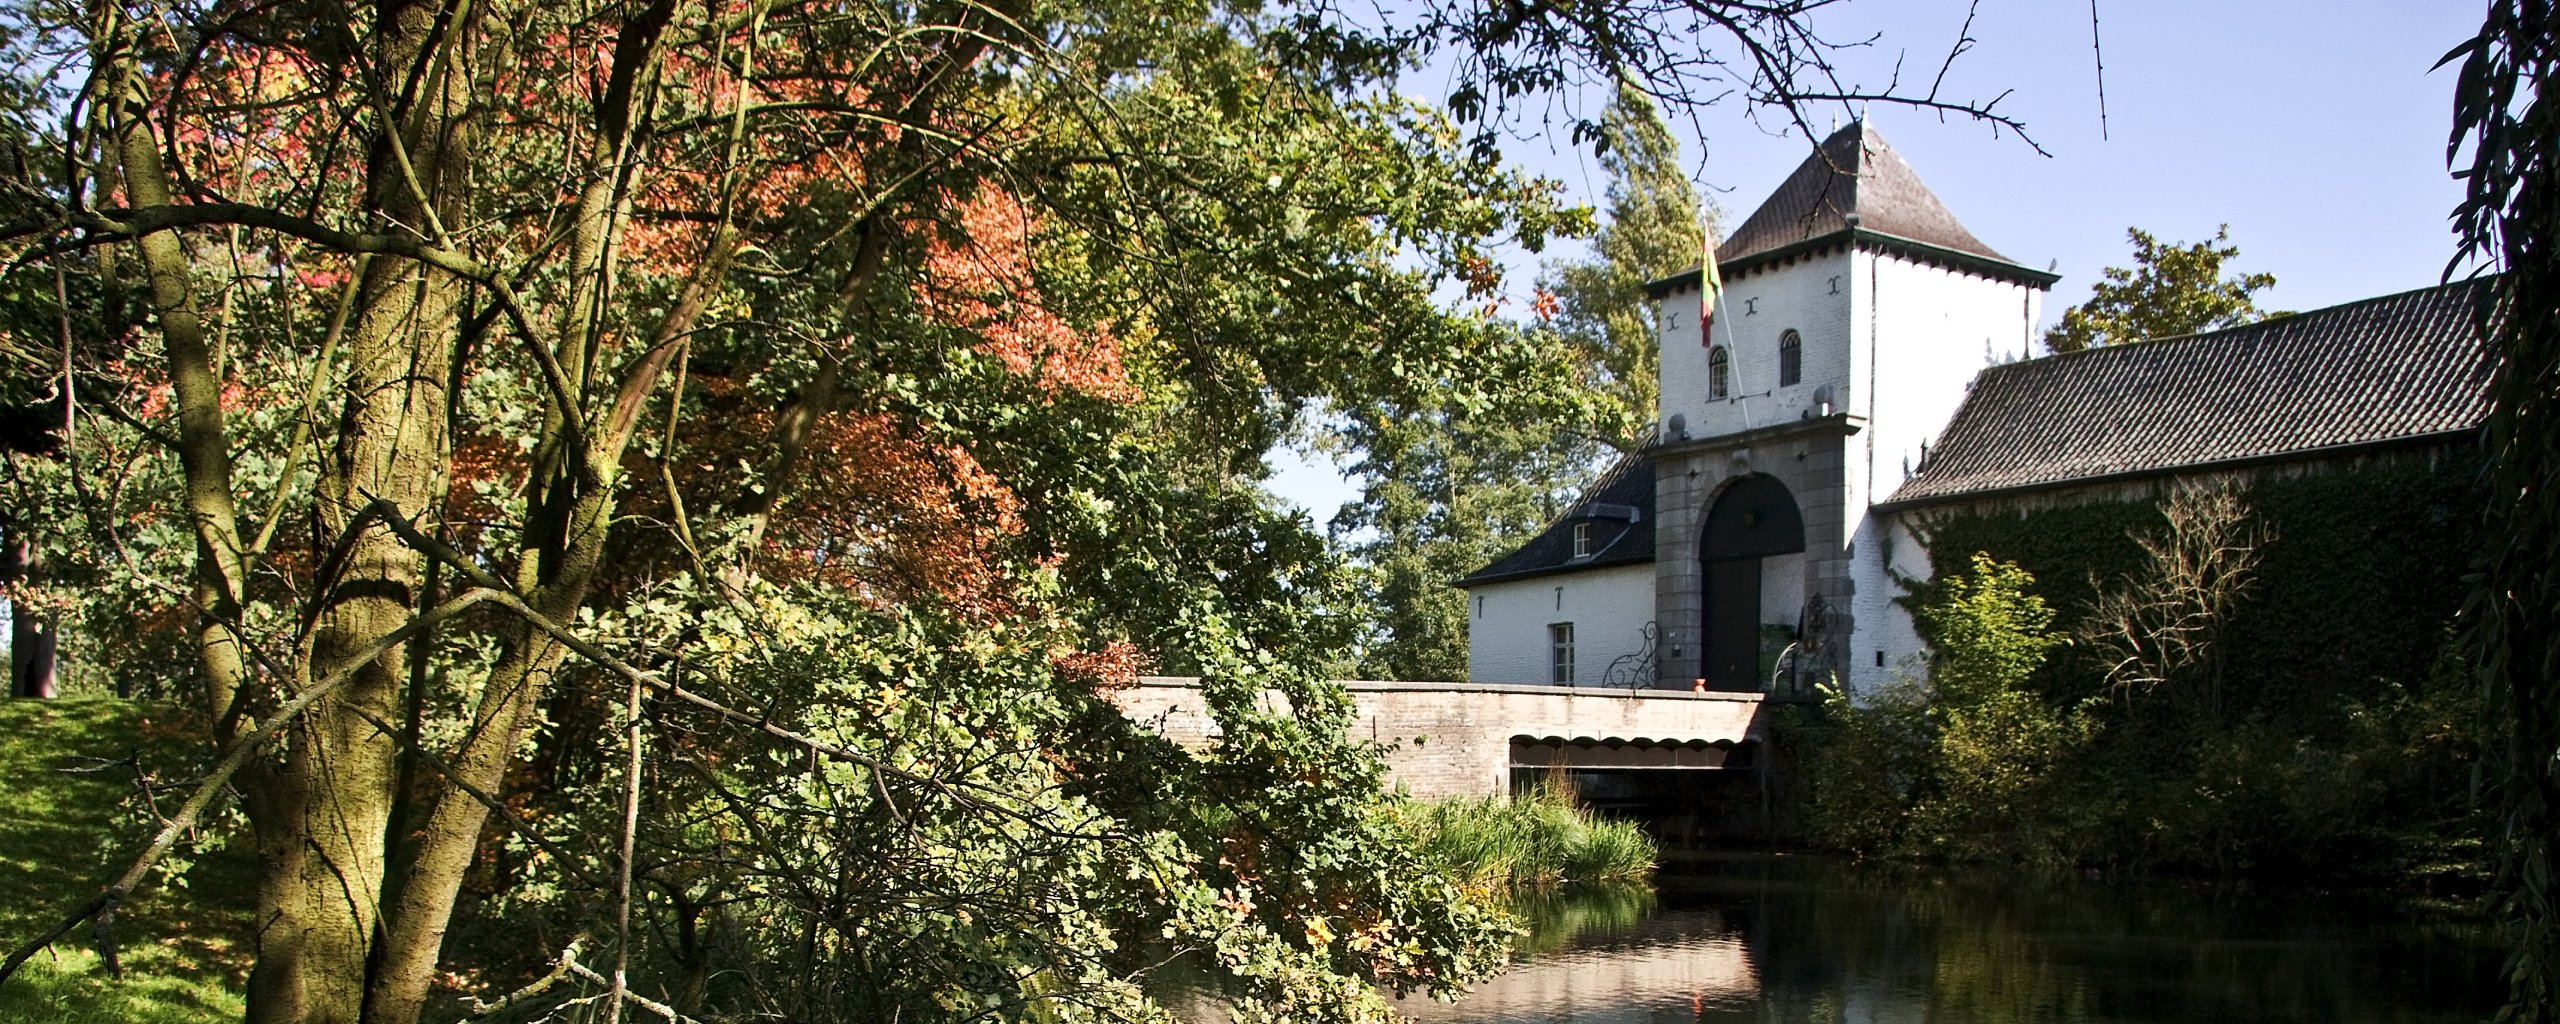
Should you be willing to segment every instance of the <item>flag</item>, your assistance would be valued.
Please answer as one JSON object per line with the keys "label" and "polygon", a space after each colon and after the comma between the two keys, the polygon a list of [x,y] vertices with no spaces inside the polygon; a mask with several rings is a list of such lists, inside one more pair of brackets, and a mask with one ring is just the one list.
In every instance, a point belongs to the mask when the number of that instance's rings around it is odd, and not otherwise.
{"label": "flag", "polygon": [[1701,347],[1711,347],[1713,319],[1722,288],[1713,231],[1702,231],[1703,253],[1701,276]]}

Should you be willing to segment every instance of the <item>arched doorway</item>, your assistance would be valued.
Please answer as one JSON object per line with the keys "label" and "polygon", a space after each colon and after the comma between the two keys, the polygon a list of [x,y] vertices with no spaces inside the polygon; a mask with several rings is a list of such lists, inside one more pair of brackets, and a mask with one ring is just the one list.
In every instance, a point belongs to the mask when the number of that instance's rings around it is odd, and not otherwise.
{"label": "arched doorway", "polygon": [[[1767,474],[1752,474],[1737,479],[1721,492],[1708,512],[1700,544],[1703,584],[1701,674],[1710,690],[1755,691],[1763,687],[1760,668],[1764,560],[1804,552],[1804,531],[1800,512],[1785,484]],[[1799,573],[1800,559],[1789,559]]]}

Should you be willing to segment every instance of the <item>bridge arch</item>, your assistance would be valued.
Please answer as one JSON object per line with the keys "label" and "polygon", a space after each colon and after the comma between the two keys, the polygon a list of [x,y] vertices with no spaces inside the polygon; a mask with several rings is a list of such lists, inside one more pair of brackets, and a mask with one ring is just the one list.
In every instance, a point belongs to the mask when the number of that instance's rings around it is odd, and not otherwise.
{"label": "bridge arch", "polygon": [[1735,766],[1734,751],[1749,741],[1741,738],[1627,738],[1582,736],[1524,735],[1511,736],[1509,763],[1514,772],[1676,769],[1713,769]]}

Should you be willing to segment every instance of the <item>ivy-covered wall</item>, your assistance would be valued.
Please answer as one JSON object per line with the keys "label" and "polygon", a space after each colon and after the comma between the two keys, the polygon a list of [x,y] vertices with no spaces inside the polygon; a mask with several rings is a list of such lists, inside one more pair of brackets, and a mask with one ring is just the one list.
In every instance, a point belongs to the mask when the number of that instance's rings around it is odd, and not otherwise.
{"label": "ivy-covered wall", "polygon": [[[2271,531],[2256,587],[2229,632],[2227,690],[2242,713],[2318,728],[2349,697],[2373,692],[2383,681],[2414,685],[2440,655],[2480,538],[2476,451],[2466,446],[2437,456],[2290,475],[2264,475],[2239,487],[2257,519]],[[1977,550],[2023,566],[2038,580],[2038,590],[2058,611],[2057,626],[2074,630],[2083,622],[2099,585],[2133,573],[2143,557],[2132,535],[2166,529],[2156,496],[2152,500],[1931,511],[1921,516],[1936,578],[1961,573]],[[2102,672],[2086,650],[2065,649],[2048,661],[2039,681],[2049,696],[2067,700],[2094,693]]]}

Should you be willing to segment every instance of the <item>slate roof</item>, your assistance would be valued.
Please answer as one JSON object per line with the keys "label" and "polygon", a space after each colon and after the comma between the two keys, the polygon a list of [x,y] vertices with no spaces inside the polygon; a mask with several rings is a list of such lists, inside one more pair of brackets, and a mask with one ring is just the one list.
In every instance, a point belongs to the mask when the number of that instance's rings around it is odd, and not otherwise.
{"label": "slate roof", "polygon": [[[1574,506],[1517,549],[1457,581],[1459,587],[1587,569],[1653,562],[1654,554],[1655,466],[1649,458],[1629,455],[1606,471]],[[1572,557],[1572,524],[1586,520],[1592,523],[1593,556],[1577,560]],[[1635,509],[1633,522],[1617,518],[1594,518],[1591,513],[1595,504]]]}
{"label": "slate roof", "polygon": [[1878,507],[1902,507],[2121,477],[2299,457],[2470,432],[2486,417],[2489,350],[2481,329],[2483,308],[2498,295],[2492,277],[2391,295],[2197,335],[2096,348],[1984,369],[1918,471]]}
{"label": "slate roof", "polygon": [[[1974,237],[1873,126],[1862,119],[1834,132],[1732,233],[1717,244],[1719,269],[1730,275],[1760,261],[1845,238],[1914,250],[1913,254],[1963,264],[1963,268],[2046,286],[2057,276],[2019,265]],[[1653,284],[1656,292],[1696,282],[1698,271],[1694,269]]]}
{"label": "slate roof", "polygon": [[1833,133],[1719,247],[1720,263],[1738,262],[1785,245],[1828,235],[1856,226],[2007,263],[2008,259],[1972,235],[1874,128],[1862,119]]}

